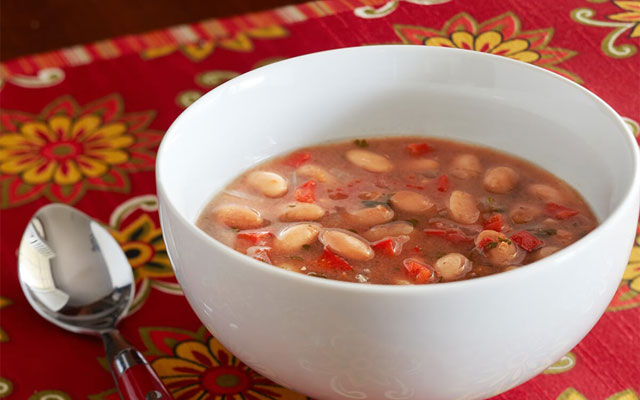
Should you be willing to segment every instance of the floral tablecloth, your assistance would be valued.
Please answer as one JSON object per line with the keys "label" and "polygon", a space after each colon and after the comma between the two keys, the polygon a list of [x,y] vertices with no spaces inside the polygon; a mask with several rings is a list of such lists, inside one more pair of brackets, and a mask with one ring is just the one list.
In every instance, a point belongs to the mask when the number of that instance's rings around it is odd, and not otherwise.
{"label": "floral tablecloth", "polygon": [[[173,275],[160,230],[154,184],[155,152],[164,132],[183,109],[208,90],[252,68],[300,54],[341,47],[393,43],[454,47],[497,54],[549,69],[587,87],[612,105],[625,119],[631,132],[638,136],[640,116],[640,1],[574,0],[555,1],[328,0],[225,19],[180,26],[136,36],[128,36],[8,61],[0,66],[0,227],[1,243],[0,276],[0,398],[31,399],[117,399],[117,394],[105,363],[102,345],[96,338],[73,335],[46,322],[29,307],[17,283],[17,246],[29,218],[40,207],[53,201],[72,204],[108,226],[125,251],[135,274],[137,292],[130,316],[121,324],[123,334],[144,352],[177,399],[307,399],[268,381],[225,350],[202,326],[189,307]],[[497,397],[497,399],[638,400],[640,393],[640,239],[638,235],[626,273],[604,317],[578,346],[538,377]],[[356,371],[347,383],[354,393],[367,382]]]}

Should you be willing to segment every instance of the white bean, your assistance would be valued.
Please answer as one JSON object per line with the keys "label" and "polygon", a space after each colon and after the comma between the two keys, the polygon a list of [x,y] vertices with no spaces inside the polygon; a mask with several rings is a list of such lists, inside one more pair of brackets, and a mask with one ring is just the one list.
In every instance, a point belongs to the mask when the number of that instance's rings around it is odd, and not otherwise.
{"label": "white bean", "polygon": [[276,265],[277,267],[290,271],[299,271],[299,268],[295,265],[290,262],[283,262]]}
{"label": "white bean", "polygon": [[247,179],[247,183],[252,187],[268,197],[274,198],[281,197],[288,192],[288,185],[286,181],[283,177],[276,173],[265,171],[255,171],[250,173]]}
{"label": "white bean", "polygon": [[390,204],[396,211],[415,214],[425,214],[434,209],[434,203],[430,201],[427,197],[415,192],[409,191],[397,191],[390,199]]}
{"label": "white bean", "polygon": [[373,250],[368,243],[356,235],[335,229],[325,229],[320,233],[319,238],[320,242],[333,252],[343,257],[355,260],[364,261],[372,259],[375,255]]}
{"label": "white bean", "polygon": [[280,221],[286,222],[307,221],[314,221],[323,217],[326,212],[322,207],[314,203],[309,203],[299,202],[297,203],[289,204],[284,210],[279,217]]}
{"label": "white bean", "polygon": [[457,253],[450,253],[438,259],[434,266],[434,268],[438,274],[445,281],[452,281],[463,277],[472,269],[472,265],[471,261],[461,254]]}
{"label": "white bean", "polygon": [[222,206],[214,210],[214,215],[216,219],[227,226],[241,230],[261,227],[263,223],[263,219],[258,211],[247,206],[231,205],[225,205],[227,206]]}
{"label": "white bean", "polygon": [[438,161],[432,159],[422,158],[415,159],[411,159],[407,161],[403,164],[404,168],[409,170],[421,172],[437,172],[440,165]]}
{"label": "white bean", "polygon": [[521,203],[513,206],[509,213],[510,217],[514,223],[519,224],[528,223],[542,214],[542,210],[538,207],[534,205]]}
{"label": "white bean", "polygon": [[557,203],[562,201],[563,197],[558,190],[548,185],[544,184],[532,184],[527,187],[527,192],[533,196],[537,199],[548,202],[555,202]]}
{"label": "white bean", "polygon": [[475,177],[481,174],[483,169],[479,159],[477,156],[470,154],[463,154],[455,157],[452,162],[451,174],[456,177],[462,179],[467,179]]}
{"label": "white bean", "polygon": [[375,205],[377,206],[364,208],[354,211],[352,211],[347,214],[349,223],[350,222],[357,225],[368,226],[372,226],[382,224],[391,221],[394,216],[393,210],[386,206],[382,205]]}
{"label": "white bean", "polygon": [[449,208],[451,216],[455,221],[464,224],[474,224],[478,219],[480,215],[480,212],[477,206],[475,198],[467,192],[455,190],[451,195],[449,201]]}
{"label": "white bean", "polygon": [[396,221],[385,224],[374,226],[367,231],[362,234],[363,237],[372,242],[380,240],[387,237],[393,237],[403,235],[410,235],[414,230],[413,224],[403,221]]}
{"label": "white bean", "polygon": [[388,172],[393,169],[393,164],[385,157],[376,153],[367,150],[357,149],[353,149],[346,152],[346,158],[355,165],[368,171],[377,173]]}
{"label": "white bean", "polygon": [[302,176],[315,179],[317,182],[322,183],[332,184],[336,182],[336,178],[330,173],[325,169],[317,165],[311,164],[304,164],[296,170],[297,174]]}
{"label": "white bean", "polygon": [[534,251],[530,255],[533,261],[537,261],[550,255],[560,250],[560,248],[555,246],[545,246],[543,247],[538,249]]}
{"label": "white bean", "polygon": [[486,237],[491,240],[490,244],[484,244],[482,249],[488,260],[495,265],[506,266],[514,263],[514,261],[520,254],[514,243],[503,234],[499,232],[491,230],[484,230],[478,234],[475,240],[476,247],[485,241]]}
{"label": "white bean", "polygon": [[502,194],[510,192],[515,187],[519,180],[519,176],[516,171],[508,167],[496,167],[490,169],[485,173],[484,180],[484,188],[488,191],[493,193]]}
{"label": "white bean", "polygon": [[573,235],[570,231],[563,229],[557,229],[556,231],[555,238],[562,243],[567,244],[569,244],[573,239]]}
{"label": "white bean", "polygon": [[316,241],[317,238],[320,231],[321,226],[317,224],[305,223],[288,226],[282,230],[276,237],[274,244],[274,248],[279,251],[286,254],[300,251],[303,245],[308,245]]}

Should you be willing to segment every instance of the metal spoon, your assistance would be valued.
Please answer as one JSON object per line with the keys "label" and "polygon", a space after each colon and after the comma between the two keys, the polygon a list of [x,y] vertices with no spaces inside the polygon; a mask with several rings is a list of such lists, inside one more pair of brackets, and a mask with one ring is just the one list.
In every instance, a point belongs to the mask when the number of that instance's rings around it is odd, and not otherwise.
{"label": "metal spoon", "polygon": [[83,213],[69,206],[58,204],[52,204],[41,208],[31,219],[23,235],[19,250],[19,282],[28,301],[38,314],[59,327],[77,333],[100,335],[103,339],[111,371],[122,399],[148,400],[157,399],[168,400],[173,398],[140,352],[122,338],[115,325],[127,312],[133,300],[135,287],[133,273],[127,259],[119,245],[106,229]]}

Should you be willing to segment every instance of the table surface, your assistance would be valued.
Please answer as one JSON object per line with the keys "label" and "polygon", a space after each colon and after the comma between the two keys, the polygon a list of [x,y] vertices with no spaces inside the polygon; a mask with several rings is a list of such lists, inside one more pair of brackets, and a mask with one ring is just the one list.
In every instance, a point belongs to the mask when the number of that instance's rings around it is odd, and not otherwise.
{"label": "table surface", "polygon": [[129,34],[133,34],[185,23],[190,23],[209,18],[219,18],[259,11],[289,4],[303,3],[303,0],[236,0],[230,1],[170,0],[14,0],[2,0],[0,7],[0,60],[4,61],[16,57]]}
{"label": "table surface", "polygon": [[[117,394],[105,364],[102,346],[95,338],[72,335],[43,320],[30,308],[18,286],[16,249],[29,218],[39,207],[52,202],[70,203],[104,224],[126,252],[136,280],[136,295],[131,313],[121,324],[122,334],[141,350],[179,399],[229,399],[310,399],[271,383],[230,354],[202,325],[188,305],[176,281],[163,242],[158,219],[154,177],[155,152],[165,130],[183,110],[205,92],[242,73],[265,64],[303,54],[335,48],[376,44],[406,44],[456,47],[494,53],[546,68],[586,87],[608,102],[624,119],[632,133],[638,138],[640,115],[640,1],[579,0],[524,2],[519,1],[425,0],[327,0],[174,27],[141,34],[105,39],[95,43],[6,60],[0,67],[0,398],[33,399],[117,399]],[[608,309],[592,331],[558,362],[527,383],[499,395],[495,399],[640,400],[640,238],[638,234],[624,277]],[[337,377],[339,386],[353,393],[364,394],[373,372],[364,370]],[[237,377],[224,382],[251,382],[221,388],[212,377],[223,373]],[[493,393],[510,388],[498,385]],[[62,0],[45,4],[71,4]],[[3,0],[3,19],[8,9]],[[97,24],[104,18],[97,12]],[[500,39],[488,44],[488,37]]]}

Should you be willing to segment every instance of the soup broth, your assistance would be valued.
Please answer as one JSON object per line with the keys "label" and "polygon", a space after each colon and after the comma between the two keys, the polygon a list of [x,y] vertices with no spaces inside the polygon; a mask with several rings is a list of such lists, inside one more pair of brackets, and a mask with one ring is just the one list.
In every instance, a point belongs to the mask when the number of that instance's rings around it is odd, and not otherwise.
{"label": "soup broth", "polygon": [[524,160],[488,148],[447,140],[423,137],[393,137],[364,139],[309,147],[266,161],[243,173],[207,204],[196,224],[212,237],[242,253],[273,266],[319,278],[374,284],[428,284],[474,278],[522,267],[568,246],[588,233],[597,225],[597,220],[587,204],[578,193],[565,182],[546,171]]}

